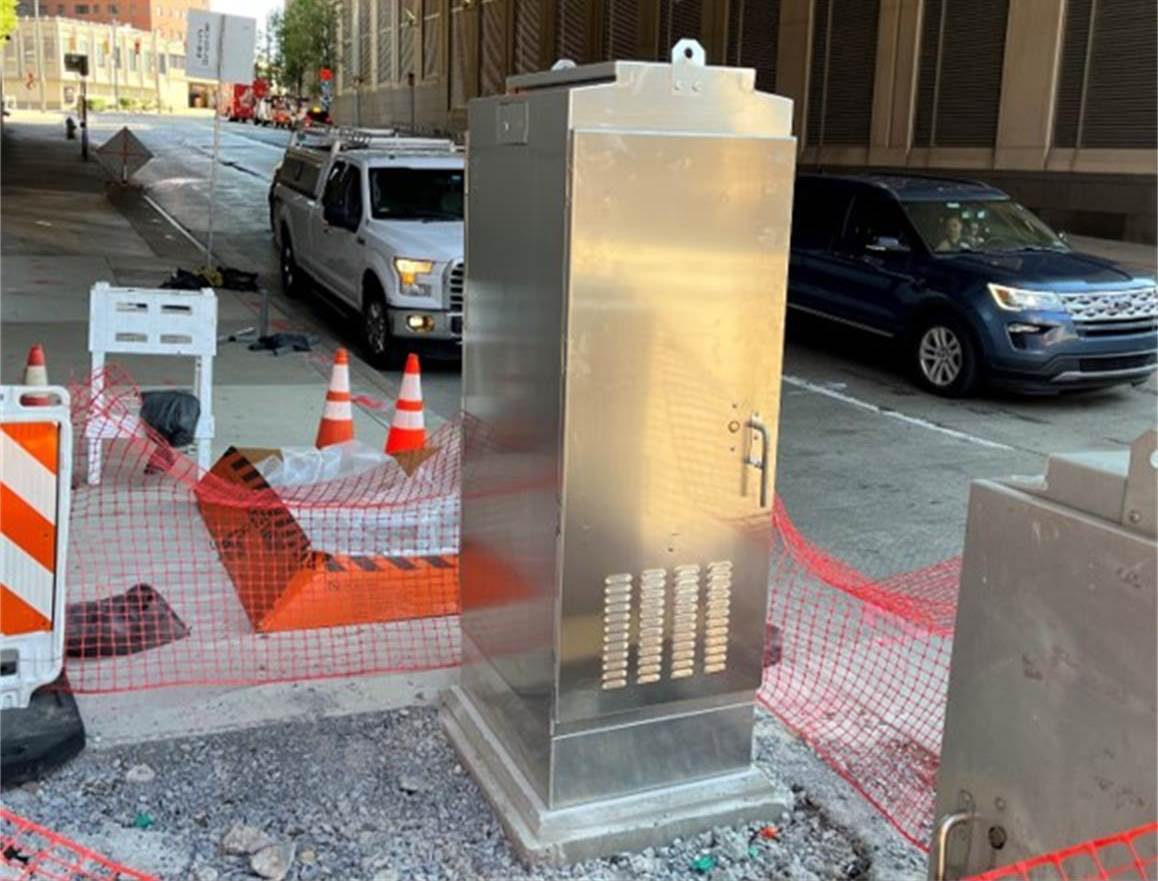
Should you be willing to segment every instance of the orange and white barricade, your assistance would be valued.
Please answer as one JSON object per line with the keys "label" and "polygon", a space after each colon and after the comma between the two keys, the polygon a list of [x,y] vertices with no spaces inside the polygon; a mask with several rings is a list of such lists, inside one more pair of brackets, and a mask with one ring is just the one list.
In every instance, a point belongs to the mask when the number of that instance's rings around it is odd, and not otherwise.
{"label": "orange and white barricade", "polygon": [[[57,679],[63,666],[66,557],[71,486],[72,436],[68,393],[60,387],[0,386],[0,708],[26,707],[34,690]],[[49,404],[28,403],[48,398]]]}

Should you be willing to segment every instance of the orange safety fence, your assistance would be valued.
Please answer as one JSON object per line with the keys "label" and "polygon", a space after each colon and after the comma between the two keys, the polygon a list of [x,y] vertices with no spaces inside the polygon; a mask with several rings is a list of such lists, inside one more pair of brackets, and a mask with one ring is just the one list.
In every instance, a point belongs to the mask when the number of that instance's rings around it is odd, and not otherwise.
{"label": "orange safety fence", "polygon": [[[128,374],[111,366],[100,384],[82,383],[72,389],[76,460],[69,555],[68,673],[75,692],[100,693],[183,685],[238,685],[432,669],[459,664],[458,567],[463,420],[452,420],[431,432],[420,461],[381,456],[355,468],[292,451],[230,448],[205,476],[139,420],[140,394]],[[870,578],[802,538],[779,501],[775,511],[767,672],[757,699],[795,731],[918,846],[927,844],[945,700],[959,563],[957,559],[883,578]],[[86,437],[104,436],[104,465],[98,484],[85,482]],[[294,482],[304,464],[320,468],[321,480]],[[472,424],[468,443],[497,442]],[[495,518],[520,498],[495,499]]]}
{"label": "orange safety fence", "polygon": [[971,877],[968,881],[1155,881],[1158,877],[1158,822],[1152,822],[1118,834],[1092,840],[1051,853],[1030,858]]}
{"label": "orange safety fence", "polygon": [[146,874],[115,862],[100,854],[0,806],[0,878],[13,881],[102,881],[160,881],[155,876]]}

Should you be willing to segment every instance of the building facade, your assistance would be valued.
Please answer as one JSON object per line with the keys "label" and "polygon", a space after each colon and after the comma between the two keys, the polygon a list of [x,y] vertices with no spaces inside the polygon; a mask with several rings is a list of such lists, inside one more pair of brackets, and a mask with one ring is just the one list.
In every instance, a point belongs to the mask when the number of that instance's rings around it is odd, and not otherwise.
{"label": "building facade", "polygon": [[93,23],[76,19],[51,17],[36,19],[20,19],[9,40],[2,42],[3,91],[5,107],[21,109],[74,110],[80,107],[81,76],[64,69],[64,54],[74,53],[88,55],[87,95],[95,108],[125,106],[137,109],[173,110],[190,106],[191,98],[203,85],[189,82],[185,75],[185,43],[180,40],[162,38],[158,31],[143,31],[126,26]]}
{"label": "building facade", "polygon": [[562,56],[583,63],[610,58],[660,60],[680,37],[694,37],[706,47],[709,63],[754,67],[759,88],[793,98],[801,169],[897,169],[977,177],[1008,190],[1062,230],[1152,243],[1155,239],[1156,164],[1158,160],[1158,21],[1152,0],[341,0],[341,33],[334,114],[343,123],[408,125],[424,130],[462,131],[468,99],[502,91],[507,75],[545,69]]}
{"label": "building facade", "polygon": [[[60,2],[60,0],[39,0],[39,15],[47,17],[65,17],[108,24],[119,23],[144,31],[157,32],[162,39],[184,41],[186,34],[186,14],[189,9],[209,9],[209,0],[138,0],[108,2],[104,0],[89,0]],[[29,17],[35,15],[37,4],[32,0],[22,0],[18,5],[18,15]]]}

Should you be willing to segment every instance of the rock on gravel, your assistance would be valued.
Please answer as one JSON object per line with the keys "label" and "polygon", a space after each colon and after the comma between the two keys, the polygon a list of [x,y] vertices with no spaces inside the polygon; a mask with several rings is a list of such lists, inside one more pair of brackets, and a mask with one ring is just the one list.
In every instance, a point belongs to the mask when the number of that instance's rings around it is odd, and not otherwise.
{"label": "rock on gravel", "polygon": [[235,855],[249,855],[268,847],[275,842],[268,835],[255,827],[240,823],[235,823],[226,834],[222,841],[222,848],[225,853]]}
{"label": "rock on gravel", "polygon": [[250,865],[254,873],[270,881],[283,881],[293,864],[295,848],[293,844],[284,842],[267,846],[251,856]]}
{"label": "rock on gravel", "polygon": [[147,783],[153,781],[156,777],[156,772],[149,764],[138,764],[133,766],[126,772],[125,777],[126,781],[133,783]]}

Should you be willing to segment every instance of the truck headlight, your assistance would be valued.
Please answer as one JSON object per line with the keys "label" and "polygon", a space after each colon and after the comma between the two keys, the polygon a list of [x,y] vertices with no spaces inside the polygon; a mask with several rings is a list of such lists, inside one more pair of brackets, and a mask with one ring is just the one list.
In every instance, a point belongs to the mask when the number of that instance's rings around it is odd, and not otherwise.
{"label": "truck headlight", "polygon": [[434,266],[434,261],[414,258],[396,257],[393,262],[399,277],[400,291],[403,295],[420,296],[431,295],[431,285],[418,283],[418,277],[430,274]]}
{"label": "truck headlight", "polygon": [[997,305],[1004,310],[1013,311],[1060,310],[1064,308],[1060,299],[1056,293],[1047,291],[1027,290],[997,284],[989,283],[988,288]]}

